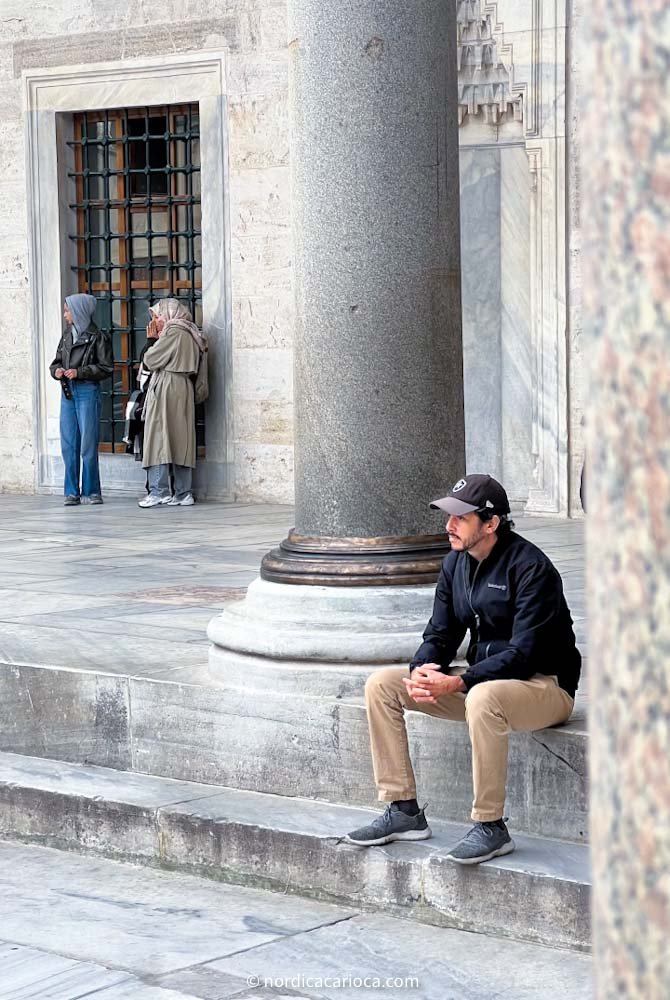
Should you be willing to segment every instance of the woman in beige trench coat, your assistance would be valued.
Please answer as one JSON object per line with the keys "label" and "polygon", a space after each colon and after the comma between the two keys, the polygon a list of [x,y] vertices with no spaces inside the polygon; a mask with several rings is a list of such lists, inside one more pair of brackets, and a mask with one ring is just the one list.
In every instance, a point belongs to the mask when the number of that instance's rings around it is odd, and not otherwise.
{"label": "woman in beige trench coat", "polygon": [[[188,309],[175,299],[163,299],[151,308],[152,318],[150,326],[158,336],[157,342],[144,353],[143,366],[152,373],[145,401],[143,417],[145,424],[142,465],[148,470],[149,493],[138,505],[145,508],[163,505],[191,506],[194,502],[192,487],[192,471],[196,464],[195,404],[207,397],[207,342],[192,321]],[[170,492],[170,471],[174,480],[174,496]]]}

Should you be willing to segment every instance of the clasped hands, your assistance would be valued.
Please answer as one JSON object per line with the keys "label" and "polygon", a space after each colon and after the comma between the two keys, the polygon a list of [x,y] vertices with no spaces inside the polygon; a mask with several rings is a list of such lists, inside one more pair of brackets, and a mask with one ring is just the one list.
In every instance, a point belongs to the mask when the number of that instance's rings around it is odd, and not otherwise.
{"label": "clasped hands", "polygon": [[468,689],[459,675],[446,675],[441,672],[438,664],[429,663],[420,665],[413,670],[409,678],[402,678],[409,695],[416,703],[428,703],[435,704],[440,696],[447,694],[464,693]]}
{"label": "clasped hands", "polygon": [[61,379],[64,377],[68,379],[77,379],[77,370],[72,368],[66,370],[60,367],[55,370],[55,375],[57,379]]}
{"label": "clasped hands", "polygon": [[164,325],[158,318],[154,317],[150,321],[146,328],[146,334],[148,339],[158,339],[162,332]]}

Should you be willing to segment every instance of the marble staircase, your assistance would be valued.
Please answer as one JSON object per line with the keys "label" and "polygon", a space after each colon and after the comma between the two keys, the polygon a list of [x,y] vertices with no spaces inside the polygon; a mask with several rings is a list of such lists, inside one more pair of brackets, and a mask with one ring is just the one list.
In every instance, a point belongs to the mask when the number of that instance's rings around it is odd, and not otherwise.
{"label": "marble staircase", "polygon": [[364,850],[342,843],[340,837],[373,815],[374,797],[365,714],[356,667],[343,672],[341,697],[332,700],[299,689],[301,679],[286,675],[287,691],[259,696],[255,710],[239,689],[218,687],[192,674],[190,683],[42,666],[0,664],[0,699],[4,707],[0,748],[0,838],[38,844],[193,872],[207,877],[378,909],[430,924],[460,928],[578,950],[588,948],[590,892],[587,837],[586,734],[581,704],[566,727],[511,736],[507,812],[518,850],[510,856],[467,870],[445,859],[446,852],[467,828],[471,796],[469,740],[465,726],[411,713],[408,723],[418,781],[435,836],[430,841]]}
{"label": "marble staircase", "polygon": [[3,753],[0,757],[0,835],[5,839],[180,870],[246,886],[256,886],[388,913],[439,926],[446,926],[582,951],[589,949],[589,891],[588,850],[585,846],[547,838],[517,836],[517,852],[477,867],[464,869],[444,857],[466,826],[434,820],[432,840],[365,850],[341,842],[341,833],[362,823],[371,813],[352,807],[158,777]]}
{"label": "marble staircase", "polygon": [[[0,700],[5,720],[0,728],[0,751],[244,790],[367,807],[376,806],[365,709],[360,692],[367,669],[341,667],[340,691],[328,697],[294,671],[287,671],[283,689],[258,691],[256,696],[243,688],[243,678],[237,678],[235,687],[215,687],[203,668],[199,677],[193,671],[190,683],[71,669],[0,663]],[[584,701],[580,696],[569,724],[533,734],[511,734],[506,811],[512,828],[531,835],[555,837],[582,844],[588,840],[587,738]],[[409,713],[408,729],[420,796],[430,803],[430,814],[441,821],[467,821],[472,799],[470,747],[466,726]]]}

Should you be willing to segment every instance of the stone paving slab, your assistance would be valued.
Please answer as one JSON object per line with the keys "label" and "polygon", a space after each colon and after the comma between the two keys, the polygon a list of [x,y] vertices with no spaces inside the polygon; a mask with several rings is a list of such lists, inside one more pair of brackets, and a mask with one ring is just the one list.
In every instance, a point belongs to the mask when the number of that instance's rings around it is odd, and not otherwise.
{"label": "stone paving slab", "polygon": [[[108,987],[115,988],[128,981],[128,976],[124,972],[105,968],[92,963],[82,962],[55,954],[0,941],[0,1000],[37,1000],[41,997],[51,1000],[71,1000],[91,994],[95,995]],[[161,1000],[170,1000],[166,997]]]}
{"label": "stone paving slab", "polygon": [[100,1000],[293,1000],[392,1000],[400,997],[430,1000],[554,1000],[557,988],[571,1000],[590,998],[591,961],[585,955],[461,931],[414,924],[387,916],[253,889],[210,882],[180,873],[167,873],[100,859],[63,854],[46,848],[0,843],[0,926],[0,1000],[76,1000],[87,996]]}
{"label": "stone paving slab", "polygon": [[149,873],[141,869],[47,850],[28,851],[20,846],[0,842],[0,926],[3,939],[128,972],[159,975],[252,948],[280,937],[298,934],[327,923],[350,918],[357,911],[304,899],[298,907],[284,896],[241,887],[234,888],[176,873]]}
{"label": "stone paving slab", "polygon": [[291,892],[342,903],[378,907],[432,924],[479,930],[518,939],[584,949],[589,942],[589,880],[588,849],[582,845],[516,835],[517,852],[473,868],[463,868],[446,859],[447,852],[468,828],[462,824],[432,822],[434,837],[429,841],[364,850],[342,842],[343,834],[368,822],[375,814],[369,810],[286,797],[186,783],[137,774],[0,753],[0,837],[194,871],[211,878]]}
{"label": "stone paving slab", "polygon": [[[556,995],[558,982],[563,996],[575,1000],[587,1000],[591,995],[588,958],[554,951],[549,953],[536,946],[515,944],[480,935],[464,939],[461,932],[413,925],[399,927],[396,920],[380,915],[362,917],[289,940],[262,946],[252,952],[205,965],[202,971],[217,970],[243,976],[260,976],[290,983],[296,971],[319,986],[321,995],[332,1000],[359,1000],[366,996],[415,998],[423,1000],[533,1000]],[[322,986],[324,980],[354,980],[380,978],[404,982],[398,989],[366,990],[357,986]]]}

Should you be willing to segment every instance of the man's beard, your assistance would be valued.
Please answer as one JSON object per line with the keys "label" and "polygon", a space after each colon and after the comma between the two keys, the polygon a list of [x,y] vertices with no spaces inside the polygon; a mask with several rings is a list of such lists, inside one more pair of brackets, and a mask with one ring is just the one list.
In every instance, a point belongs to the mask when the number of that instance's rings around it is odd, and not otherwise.
{"label": "man's beard", "polygon": [[[456,535],[456,541],[460,543],[462,551],[467,552],[477,545],[485,536],[483,528],[473,537],[465,541]],[[449,539],[451,543],[451,535]]]}

